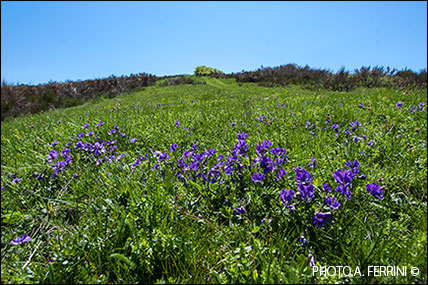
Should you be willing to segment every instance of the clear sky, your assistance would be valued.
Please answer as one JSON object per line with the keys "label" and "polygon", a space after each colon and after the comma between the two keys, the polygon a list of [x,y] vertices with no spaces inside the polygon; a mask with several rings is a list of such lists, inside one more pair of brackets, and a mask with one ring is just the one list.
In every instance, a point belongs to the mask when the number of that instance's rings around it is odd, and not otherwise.
{"label": "clear sky", "polygon": [[350,71],[363,66],[381,66],[402,69],[407,68],[417,71],[427,67],[427,2],[392,2],[171,2],[23,2],[1,1],[1,79],[11,83],[39,84],[50,81],[81,80],[107,77],[113,74],[117,76],[143,72],[157,75],[192,74],[196,66],[203,65],[214,67],[227,73],[254,70],[262,65],[272,67],[290,63],[335,71],[342,67]]}

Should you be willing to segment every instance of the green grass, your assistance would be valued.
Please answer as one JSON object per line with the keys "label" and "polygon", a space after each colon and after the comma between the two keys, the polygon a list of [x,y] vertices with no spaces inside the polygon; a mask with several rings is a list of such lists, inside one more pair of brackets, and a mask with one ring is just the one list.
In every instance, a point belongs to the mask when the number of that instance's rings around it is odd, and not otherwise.
{"label": "green grass", "polygon": [[[2,283],[315,283],[427,283],[427,144],[426,88],[407,95],[400,90],[379,88],[355,90],[347,93],[322,90],[314,91],[295,86],[268,88],[249,83],[237,85],[233,79],[202,78],[207,84],[147,87],[140,91],[111,99],[101,99],[79,106],[3,121],[1,128],[1,145],[2,197],[1,203]],[[239,134],[243,132],[247,133],[248,159],[242,158],[243,171],[229,176],[222,172],[217,183],[210,184],[190,171],[185,182],[175,176],[170,164],[159,163],[160,169],[153,169],[157,159],[151,155],[156,151],[169,153],[171,162],[196,143],[198,154],[213,148],[218,151],[207,163],[212,166],[219,155],[230,156]],[[273,174],[267,174],[264,182],[252,182],[251,175],[262,171],[249,165],[257,156],[256,145],[269,139],[274,147],[285,148],[288,159],[281,167],[288,173],[278,182]],[[304,167],[313,177],[315,197],[307,203],[297,196],[292,198],[297,210],[288,211],[280,201],[279,190],[286,189],[297,191],[294,167]],[[97,163],[73,147],[78,140],[95,144],[97,134],[103,141],[116,139],[116,155],[125,154],[119,161]],[[360,171],[368,178],[352,180],[352,198],[348,200],[334,191],[336,183],[332,175],[338,169],[344,170],[346,161],[360,162]],[[313,254],[318,266],[348,266],[354,269],[358,266],[364,276],[345,277],[313,275],[309,262]],[[46,156],[52,148],[59,153],[70,140],[73,162],[54,178],[49,178],[53,172]],[[332,211],[323,203],[327,196],[335,196],[342,206],[333,213],[331,226],[314,227],[312,219],[316,212]],[[367,267],[378,266],[407,266],[407,276],[368,276]],[[368,183],[377,183],[383,187],[383,201],[374,197],[365,190]],[[24,233],[32,237],[30,242],[14,245],[8,243]],[[350,136],[344,133],[356,119],[361,123]],[[130,166],[146,153],[151,157],[134,168]],[[47,179],[40,181],[34,179],[33,172],[46,174]],[[243,205],[247,211],[240,216],[232,211]],[[323,190],[322,183],[328,183],[334,190],[329,194]],[[76,135],[90,131],[96,134],[78,139]],[[410,274],[410,267],[419,267],[418,277]],[[331,124],[338,124],[340,132],[337,138]],[[308,241],[301,247],[299,239],[303,234]],[[13,184],[10,172],[22,180]],[[171,144],[179,145],[173,153],[168,152]],[[416,110],[420,102],[425,102],[423,111]],[[116,125],[119,131],[111,135],[107,134]],[[315,158],[315,167],[310,167],[311,157]],[[254,119],[266,116],[262,123]],[[55,140],[59,141],[55,147],[49,145]],[[308,120],[314,127],[305,128]],[[395,105],[400,101],[404,103],[400,108]],[[373,139],[373,147],[367,145]],[[88,129],[80,128],[87,123]]]}

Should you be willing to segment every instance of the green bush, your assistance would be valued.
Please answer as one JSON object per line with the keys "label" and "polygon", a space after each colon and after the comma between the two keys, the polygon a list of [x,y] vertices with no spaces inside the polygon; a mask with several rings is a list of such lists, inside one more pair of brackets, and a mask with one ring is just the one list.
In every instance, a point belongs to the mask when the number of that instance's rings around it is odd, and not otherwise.
{"label": "green bush", "polygon": [[203,66],[199,66],[195,68],[194,74],[197,76],[207,76],[213,74],[223,74],[225,73],[217,69],[209,67]]}

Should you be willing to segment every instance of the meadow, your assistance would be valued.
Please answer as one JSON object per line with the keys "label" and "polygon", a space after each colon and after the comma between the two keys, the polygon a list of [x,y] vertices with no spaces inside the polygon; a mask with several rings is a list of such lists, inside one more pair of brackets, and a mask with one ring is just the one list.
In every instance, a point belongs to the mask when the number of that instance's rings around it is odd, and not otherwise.
{"label": "meadow", "polygon": [[[75,107],[5,119],[1,124],[1,283],[341,283],[427,283],[427,88],[404,89],[395,88],[357,88],[348,92],[306,88],[296,85],[265,87],[253,83],[237,82],[232,78],[197,77],[207,84],[168,85],[161,82],[115,98],[98,98]],[[314,266],[347,266],[361,269],[361,275],[323,276],[313,273]],[[369,266],[406,266],[407,274],[373,276],[366,271]],[[412,267],[419,268],[419,275],[409,274]]]}

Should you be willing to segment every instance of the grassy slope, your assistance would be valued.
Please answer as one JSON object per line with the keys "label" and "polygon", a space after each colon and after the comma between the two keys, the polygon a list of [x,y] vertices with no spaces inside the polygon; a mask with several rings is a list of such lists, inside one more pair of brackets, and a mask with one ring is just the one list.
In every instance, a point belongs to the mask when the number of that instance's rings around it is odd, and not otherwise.
{"label": "grassy slope", "polygon": [[[1,151],[2,184],[6,189],[2,191],[2,281],[7,282],[133,282],[313,282],[308,256],[313,253],[319,265],[338,265],[359,266],[366,274],[368,265],[383,265],[418,266],[422,273],[417,277],[354,277],[351,282],[426,282],[427,249],[426,232],[426,133],[427,127],[426,110],[409,113],[407,109],[427,100],[426,90],[406,95],[397,90],[375,89],[360,89],[347,93],[305,90],[298,87],[268,88],[250,84],[239,86],[232,80],[206,78],[207,85],[153,86],[132,94],[68,109],[53,111],[2,122]],[[248,133],[249,152],[254,158],[256,145],[269,138],[273,147],[285,147],[290,161],[285,166],[288,175],[278,183],[254,184],[247,172],[244,184],[225,183],[219,187],[209,187],[208,195],[201,185],[183,185],[164,167],[164,175],[151,171],[149,164],[130,170],[129,165],[150,149],[167,152],[172,143],[176,143],[180,154],[196,143],[200,152],[214,148],[223,155],[231,152],[239,132]],[[32,176],[33,171],[40,172],[46,168],[46,156],[54,139],[59,142],[55,148],[59,153],[68,141],[77,142],[76,133],[102,130],[102,139],[117,138],[118,152],[127,155],[120,162],[96,164],[79,160],[54,179],[38,183]],[[321,186],[324,182],[334,186],[333,172],[344,167],[344,162],[358,160],[367,180],[355,182],[351,201],[341,200],[342,208],[335,214],[331,228],[316,229],[311,224],[313,213],[320,210],[326,195]],[[298,215],[286,212],[279,199],[279,189],[296,189],[294,168],[298,166],[306,168],[314,178],[317,193],[312,203],[298,203]],[[336,139],[330,125],[339,124],[341,132],[356,120],[363,124],[355,129],[354,135],[367,137],[359,142],[342,133]],[[365,184],[374,182],[386,187],[382,201],[370,196],[365,189]],[[24,234],[32,236],[31,242],[17,246],[9,246],[9,241]],[[248,212],[241,216],[233,214],[231,209],[244,204]],[[116,125],[127,137],[105,134]],[[16,173],[21,179],[20,183],[12,184],[7,173]],[[297,240],[303,232],[309,243],[302,248]],[[21,269],[38,244],[39,245],[27,268]],[[307,167],[311,157],[317,159],[315,168]],[[335,277],[324,279],[316,278],[322,282],[335,282]],[[267,116],[267,123],[255,121],[260,116]],[[83,141],[94,142],[94,137],[82,137]],[[226,197],[233,208],[222,205]],[[305,128],[307,120],[315,126],[310,129]],[[399,101],[404,103],[400,109],[394,105]],[[95,127],[99,121],[106,122],[102,127]],[[130,137],[139,139],[133,144],[129,142]],[[374,139],[374,148],[366,145]],[[86,123],[90,124],[88,129],[80,129]],[[261,223],[265,217],[271,224]],[[180,121],[180,129],[175,124],[176,120]],[[331,123],[324,124],[328,116]]]}

